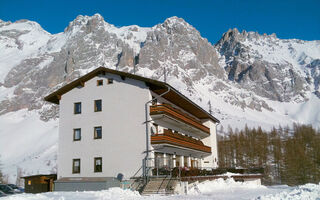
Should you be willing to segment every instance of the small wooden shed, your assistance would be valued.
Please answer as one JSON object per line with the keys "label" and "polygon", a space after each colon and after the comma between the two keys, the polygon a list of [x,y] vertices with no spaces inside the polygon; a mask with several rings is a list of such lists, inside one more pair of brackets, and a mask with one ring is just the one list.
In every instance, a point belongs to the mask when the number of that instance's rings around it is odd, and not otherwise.
{"label": "small wooden shed", "polygon": [[50,174],[46,175],[44,174],[40,174],[42,175],[37,175],[21,177],[25,179],[25,192],[28,193],[39,193],[53,191],[54,187],[54,182],[57,178],[57,174]]}

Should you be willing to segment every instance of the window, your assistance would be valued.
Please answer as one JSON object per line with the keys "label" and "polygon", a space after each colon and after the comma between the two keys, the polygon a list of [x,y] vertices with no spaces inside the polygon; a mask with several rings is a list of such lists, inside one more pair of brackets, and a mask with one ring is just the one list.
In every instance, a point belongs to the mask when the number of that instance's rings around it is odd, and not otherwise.
{"label": "window", "polygon": [[103,84],[103,80],[97,80],[97,86],[102,86]]}
{"label": "window", "polygon": [[96,112],[102,111],[102,100],[95,100],[94,103],[94,107],[95,105],[94,110]]}
{"label": "window", "polygon": [[80,173],[80,159],[73,159],[73,165],[72,172],[73,174]]}
{"label": "window", "polygon": [[109,78],[108,80],[108,84],[113,84],[113,78]]}
{"label": "window", "polygon": [[94,158],[94,172],[102,172],[102,158],[101,157],[98,157]]}
{"label": "window", "polygon": [[152,105],[156,105],[157,103],[157,99],[154,99],[156,98],[152,96],[153,101],[152,99]]}
{"label": "window", "polygon": [[94,139],[101,139],[102,137],[102,127],[94,127]]}
{"label": "window", "polygon": [[75,129],[74,128],[73,140],[75,141],[77,141],[81,140],[81,129],[79,128]]}
{"label": "window", "polygon": [[81,114],[81,102],[76,102],[78,103],[74,103],[74,114]]}

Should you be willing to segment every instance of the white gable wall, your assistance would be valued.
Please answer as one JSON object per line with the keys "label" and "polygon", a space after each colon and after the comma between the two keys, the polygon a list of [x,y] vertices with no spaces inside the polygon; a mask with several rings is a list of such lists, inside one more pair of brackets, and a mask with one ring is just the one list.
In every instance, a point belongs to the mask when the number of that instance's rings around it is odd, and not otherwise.
{"label": "white gable wall", "polygon": [[202,124],[210,128],[210,136],[205,138],[201,140],[206,146],[210,146],[212,152],[210,156],[204,157],[202,161],[201,166],[207,168],[205,167],[212,168],[217,168],[218,166],[218,152],[217,140],[216,127],[216,123],[211,120],[204,120]]}
{"label": "white gable wall", "polygon": [[[58,162],[58,178],[65,177],[115,177],[119,173],[124,174],[127,178],[133,175],[141,166],[144,155],[146,141],[145,134],[145,111],[144,103],[151,99],[150,91],[146,86],[144,82],[127,78],[123,81],[118,75],[106,74],[105,76],[95,77],[85,83],[84,87],[75,88],[63,95],[60,101],[60,116],[59,139]],[[81,158],[81,170],[80,174],[72,174],[72,159]],[[94,157],[102,157],[103,168],[101,173],[94,173]],[[102,139],[94,139],[94,126],[102,126]],[[73,128],[81,128],[81,141],[73,141]],[[102,99],[102,112],[94,112],[94,100]],[[82,106],[82,114],[74,114],[74,102],[81,102]],[[103,79],[103,86],[97,86],[97,80]],[[113,78],[113,84],[107,84],[107,78]]]}

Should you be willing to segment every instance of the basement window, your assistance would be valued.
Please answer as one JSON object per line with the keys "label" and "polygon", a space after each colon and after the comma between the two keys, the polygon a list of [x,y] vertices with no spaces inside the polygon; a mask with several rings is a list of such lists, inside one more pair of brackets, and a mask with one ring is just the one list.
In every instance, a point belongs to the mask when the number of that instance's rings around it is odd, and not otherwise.
{"label": "basement window", "polygon": [[113,78],[108,78],[108,84],[113,84]]}
{"label": "basement window", "polygon": [[103,80],[97,80],[97,86],[102,86],[103,84]]}
{"label": "basement window", "polygon": [[95,158],[94,159],[94,172],[102,172],[102,157],[97,157]]}
{"label": "basement window", "polygon": [[75,174],[80,173],[80,159],[73,159],[72,173]]}

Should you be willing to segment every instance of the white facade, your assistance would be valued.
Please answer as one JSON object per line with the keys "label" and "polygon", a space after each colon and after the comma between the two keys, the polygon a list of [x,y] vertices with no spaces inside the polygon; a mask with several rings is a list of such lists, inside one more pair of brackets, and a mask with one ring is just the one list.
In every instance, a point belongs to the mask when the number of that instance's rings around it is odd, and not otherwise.
{"label": "white facade", "polygon": [[[202,124],[210,129],[210,135],[197,132],[185,128],[183,122],[177,125],[160,120],[161,123],[158,128],[158,133],[161,134],[165,130],[178,131],[180,135],[189,136],[203,142],[203,145],[211,147],[211,153],[198,151],[190,148],[172,145],[157,145],[151,144],[152,131],[148,128],[148,141],[146,141],[146,126],[145,103],[156,97],[158,104],[165,103],[170,104],[174,107],[195,118],[192,114],[187,112],[182,108],[175,105],[171,102],[150,90],[145,81],[126,77],[111,73],[100,74],[84,82],[83,86],[75,87],[62,95],[59,102],[60,106],[59,148],[58,153],[58,179],[68,177],[116,177],[119,173],[123,174],[126,179],[132,177],[142,166],[142,161],[146,155],[146,143],[148,143],[149,149],[149,159],[148,166],[155,167],[155,155],[164,157],[162,164],[176,167],[178,162],[180,167],[189,167],[193,166],[211,168],[216,168],[218,164],[216,129],[216,123],[210,119],[202,120]],[[94,158],[102,158],[102,172],[94,172]],[[80,173],[73,173],[73,159],[80,159]],[[102,127],[102,139],[94,139],[94,127]],[[94,100],[102,100],[102,111],[94,112]],[[148,104],[147,117],[149,128],[155,123],[154,119],[150,114],[149,107],[152,103]],[[74,141],[74,129],[81,129],[81,139],[78,141]],[[74,114],[74,103],[81,102],[81,114]],[[103,85],[97,86],[97,80],[103,80]],[[107,84],[110,79],[114,80],[111,84]],[[137,175],[141,175],[142,171],[141,169]]]}
{"label": "white facade", "polygon": [[[65,177],[115,177],[120,172],[129,178],[133,174],[140,168],[144,154],[146,142],[144,120],[145,122],[145,114],[144,105],[150,98],[150,93],[144,82],[139,81],[127,78],[123,80],[117,75],[108,74],[105,76],[95,77],[85,83],[84,87],[75,88],[61,96],[60,104],[60,116],[59,139],[58,162],[58,178]],[[81,166],[79,174],[72,174],[72,159],[80,159]],[[94,157],[102,157],[102,172],[94,172]],[[81,141],[73,141],[73,129],[81,127]],[[102,112],[94,112],[94,100],[102,99]],[[102,139],[94,139],[94,127],[102,126]],[[74,103],[81,102],[82,110],[81,114],[74,114]],[[97,86],[97,80],[103,80],[103,86]],[[113,84],[107,84],[108,78],[113,78]]]}

